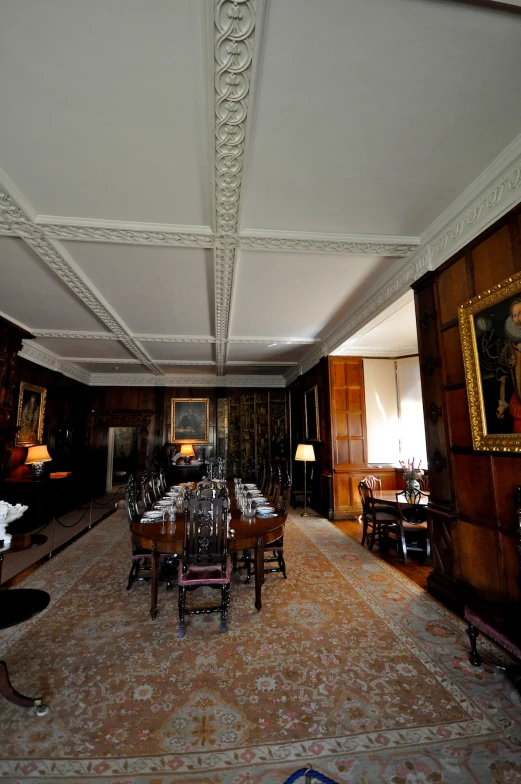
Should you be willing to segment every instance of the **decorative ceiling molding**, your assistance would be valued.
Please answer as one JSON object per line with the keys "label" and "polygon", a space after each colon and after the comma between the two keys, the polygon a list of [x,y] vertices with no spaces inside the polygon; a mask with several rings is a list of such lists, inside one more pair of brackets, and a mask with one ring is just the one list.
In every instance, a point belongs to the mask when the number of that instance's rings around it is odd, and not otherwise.
{"label": "decorative ceiling molding", "polygon": [[263,360],[265,361],[249,360],[233,361],[228,360],[226,365],[233,366],[256,366],[263,367],[261,366],[274,367],[278,366],[285,367],[299,365],[299,362],[289,361],[277,361]]}
{"label": "decorative ceiling molding", "polygon": [[291,345],[313,345],[321,342],[321,340],[317,338],[280,337],[242,337],[229,338],[227,342],[230,344],[265,344],[267,343]]}
{"label": "decorative ceiling molding", "polygon": [[419,243],[419,238],[409,237],[375,237],[352,235],[331,235],[296,232],[265,231],[245,230],[239,238],[239,245],[241,249],[257,250],[345,254],[384,256],[398,257],[407,256],[416,249]]}
{"label": "decorative ceiling molding", "polygon": [[140,374],[98,374],[92,373],[90,377],[89,386],[136,386],[147,387],[151,386],[168,387],[219,387],[228,388],[253,387],[284,388],[286,384],[283,376],[272,376],[242,375],[222,377],[210,374],[201,376],[165,375],[161,377],[147,376]]}
{"label": "decorative ceiling molding", "polygon": [[[73,362],[93,364],[103,364],[117,366],[126,364],[133,365],[137,364],[136,359],[128,358],[119,358],[91,357],[67,357],[68,361]],[[157,359],[153,361],[158,365],[165,365],[169,366],[173,365],[186,366],[215,366],[215,361],[211,360],[195,360]],[[271,365],[273,363],[267,363]]]}
{"label": "decorative ceiling molding", "polygon": [[43,330],[33,329],[29,331],[36,336],[34,337],[47,338],[85,339],[96,340],[118,340],[118,337],[112,333],[106,333],[86,331],[49,330]]}
{"label": "decorative ceiling molding", "polygon": [[30,221],[27,217],[6,192],[0,190],[0,211],[9,227],[29,246],[78,297],[118,338],[129,350],[133,354],[154,373],[160,374],[160,370],[154,365],[150,358],[131,336],[129,331],[122,325],[116,316],[74,268],[76,266],[65,250],[44,236],[41,227]]}
{"label": "decorative ceiling molding", "polygon": [[174,343],[205,343],[214,344],[217,338],[210,336],[174,335],[154,334],[134,334],[134,338],[142,342]]}
{"label": "decorative ceiling molding", "polygon": [[410,345],[395,347],[392,349],[384,349],[376,347],[361,347],[357,348],[355,344],[354,346],[338,352],[335,352],[334,356],[352,356],[371,357],[396,358],[418,354],[418,344],[410,344]]}
{"label": "decorative ceiling molding", "polygon": [[[69,224],[59,222],[49,223],[42,221],[42,217],[52,219],[53,216],[38,216],[37,225],[41,226],[44,236],[49,238],[84,241],[167,246],[176,247],[187,247],[210,248],[214,247],[214,239],[210,229],[208,227],[208,233],[201,231],[206,227],[167,227],[163,230],[153,229],[154,224],[150,224],[150,228],[137,228],[140,224],[128,224],[128,227],[102,227],[93,225]],[[60,221],[59,217],[55,220]]]}
{"label": "decorative ceiling molding", "polygon": [[68,377],[72,378],[85,384],[89,384],[90,380],[90,373],[74,365],[58,356],[53,352],[43,347],[31,340],[23,340],[23,348],[18,352],[18,356],[42,366],[60,373]]}
{"label": "decorative ceiling molding", "polygon": [[242,180],[246,130],[256,23],[257,0],[215,0],[215,49],[215,219],[216,235],[215,264],[215,305],[218,375],[223,375],[226,356],[226,341],[228,334],[237,240],[238,220]]}
{"label": "decorative ceiling molding", "polygon": [[9,226],[2,221],[0,221],[0,236],[14,237],[18,236],[15,231],[9,228]]}

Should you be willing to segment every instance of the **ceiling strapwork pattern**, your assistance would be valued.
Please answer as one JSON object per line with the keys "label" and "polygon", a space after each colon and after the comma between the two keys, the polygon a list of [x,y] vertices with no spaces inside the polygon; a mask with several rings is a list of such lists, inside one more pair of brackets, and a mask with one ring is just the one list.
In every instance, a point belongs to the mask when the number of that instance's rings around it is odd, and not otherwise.
{"label": "ceiling strapwork pattern", "polygon": [[[439,265],[521,198],[521,104],[516,100],[521,74],[521,17],[463,3],[399,0],[327,0],[172,0],[150,4],[141,0],[70,0],[3,0],[0,33],[2,132],[0,136],[0,312],[37,336],[22,351],[29,358],[92,384],[284,385],[332,350],[379,352],[386,333],[382,312],[401,299],[414,280]],[[409,301],[392,313],[398,328],[388,350],[413,349],[400,314],[412,313]]]}

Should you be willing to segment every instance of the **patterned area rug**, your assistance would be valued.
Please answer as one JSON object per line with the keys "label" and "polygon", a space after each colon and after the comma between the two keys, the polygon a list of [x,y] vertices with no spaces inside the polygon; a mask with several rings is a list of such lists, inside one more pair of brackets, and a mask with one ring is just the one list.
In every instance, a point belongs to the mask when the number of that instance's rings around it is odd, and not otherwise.
{"label": "patterned area rug", "polygon": [[158,619],[149,617],[150,583],[138,583],[126,592],[130,545],[127,523],[119,511],[40,569],[23,584],[51,592],[51,605],[42,615],[0,634],[0,653],[8,662],[12,683],[26,694],[43,692],[52,709],[43,719],[4,701],[0,704],[0,780],[10,782],[137,784],[278,784],[307,762],[337,782],[450,783],[521,783],[521,697],[497,670],[471,668],[467,656],[467,640],[463,623],[413,584],[323,519],[290,517],[286,530],[287,581],[278,574],[266,575],[262,612],[254,611],[254,585],[244,585],[244,574],[233,576],[228,634],[220,634],[218,616],[189,616],[186,638],[178,639],[177,592],[160,587]]}

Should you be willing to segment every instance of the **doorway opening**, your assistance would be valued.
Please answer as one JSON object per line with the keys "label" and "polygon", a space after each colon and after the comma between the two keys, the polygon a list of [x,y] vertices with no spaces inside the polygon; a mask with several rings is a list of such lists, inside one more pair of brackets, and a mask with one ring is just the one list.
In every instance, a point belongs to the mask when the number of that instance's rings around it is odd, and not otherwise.
{"label": "doorway opening", "polygon": [[129,474],[136,473],[138,462],[138,427],[109,427],[108,434],[108,451],[106,485],[106,493],[113,492],[126,483]]}

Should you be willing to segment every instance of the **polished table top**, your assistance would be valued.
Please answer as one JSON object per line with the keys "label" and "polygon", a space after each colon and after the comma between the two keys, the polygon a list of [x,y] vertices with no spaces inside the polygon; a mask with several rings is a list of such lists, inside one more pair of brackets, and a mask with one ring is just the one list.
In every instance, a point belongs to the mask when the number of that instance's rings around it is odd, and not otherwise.
{"label": "polished table top", "polygon": [[[280,538],[283,534],[286,515],[271,517],[244,516],[238,508],[232,494],[230,511],[228,547],[231,552],[235,552],[248,549],[255,549],[255,605],[257,610],[262,608],[261,589],[264,578],[264,547]],[[185,522],[184,515],[179,514],[179,518],[174,522],[141,522],[131,523],[130,527],[133,543],[141,548],[152,551],[155,563],[152,572],[152,594],[151,615],[154,619],[157,612],[157,570],[159,553],[164,554],[181,555],[183,551]]]}
{"label": "polished table top", "polygon": [[[373,492],[374,498],[384,501],[397,502],[401,504],[407,504],[407,500],[403,494],[403,489],[397,489],[395,490],[374,490]],[[427,505],[429,502],[429,493],[422,492],[419,502],[422,505]],[[397,493],[403,496],[397,498]]]}

